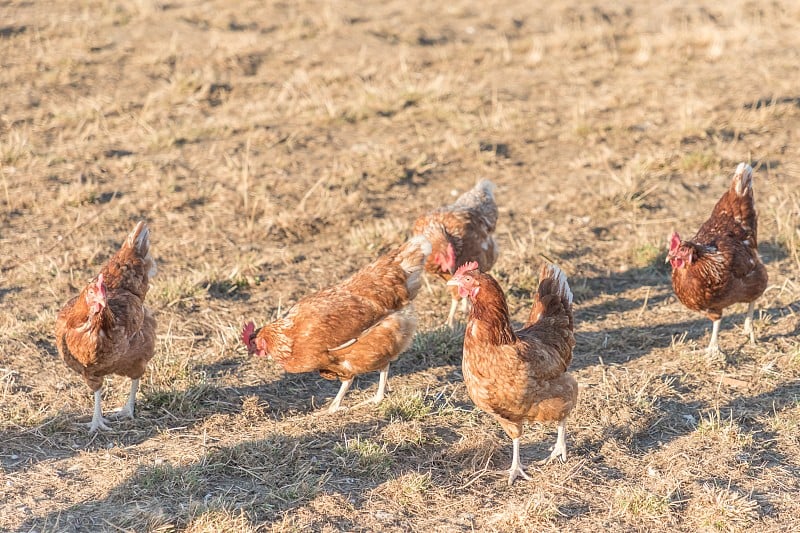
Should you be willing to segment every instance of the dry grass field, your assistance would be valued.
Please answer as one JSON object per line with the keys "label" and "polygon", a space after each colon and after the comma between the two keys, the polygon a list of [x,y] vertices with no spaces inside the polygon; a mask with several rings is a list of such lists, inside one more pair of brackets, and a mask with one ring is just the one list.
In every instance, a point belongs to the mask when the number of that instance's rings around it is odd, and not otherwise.
{"label": "dry grass field", "polygon": [[[0,531],[649,531],[791,531],[800,515],[800,211],[800,4],[787,0],[581,2],[577,0],[453,2],[321,0],[247,1],[67,0],[54,2],[2,0],[0,12]],[[568,462],[535,467],[555,441],[555,426],[530,426],[522,441],[522,458],[534,479],[506,486],[511,444],[493,418],[473,408],[463,385],[459,360],[463,330],[442,328],[450,298],[439,281],[417,298],[420,327],[412,347],[392,368],[385,403],[317,417],[339,386],[314,374],[288,375],[268,360],[248,356],[238,337],[245,319],[263,322],[279,315],[301,296],[345,277],[407,236],[416,215],[451,200],[483,176],[498,184],[500,258],[493,272],[507,292],[514,321],[524,320],[545,257],[564,268],[575,294],[577,341],[572,370],[582,386],[578,405],[567,427]],[[87,435],[92,403],[89,388],[59,360],[52,333],[57,309],[92,278],[139,218],[149,221],[158,271],[147,299],[159,321],[157,352],[142,382],[135,420],[115,423],[111,432]],[[704,358],[712,322],[685,309],[673,295],[664,259],[671,230],[690,236],[708,215],[740,160],[753,164],[761,251],[771,280],[757,306],[755,347],[742,335],[744,304],[726,313],[720,336],[725,361]],[[129,381],[109,377],[103,396],[106,410],[123,404]],[[344,406],[374,395],[378,373],[359,377]]]}

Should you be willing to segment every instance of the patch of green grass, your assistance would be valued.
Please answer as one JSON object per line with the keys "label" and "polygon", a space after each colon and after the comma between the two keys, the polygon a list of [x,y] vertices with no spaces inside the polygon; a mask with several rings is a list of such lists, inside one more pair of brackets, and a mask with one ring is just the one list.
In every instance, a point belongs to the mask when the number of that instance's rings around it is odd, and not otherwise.
{"label": "patch of green grass", "polygon": [[333,453],[343,462],[345,466],[352,469],[356,472],[364,475],[373,476],[382,476],[388,473],[393,463],[393,459],[391,455],[387,450],[385,446],[369,439],[362,439],[359,435],[354,439],[345,439],[344,443],[337,443],[334,448]]}
{"label": "patch of green grass", "polygon": [[426,403],[422,393],[416,392],[411,394],[394,394],[388,397],[380,404],[379,409],[383,415],[391,420],[415,420],[424,418],[431,413],[431,406]]}
{"label": "patch of green grass", "polygon": [[187,277],[182,276],[167,278],[157,277],[153,282],[153,294],[156,300],[167,307],[177,307],[183,309],[192,308],[196,300],[207,294],[207,290]]}
{"label": "patch of green grass", "polygon": [[156,495],[170,496],[177,493],[184,494],[198,494],[203,490],[204,482],[201,472],[194,468],[176,467],[169,463],[156,464],[137,476],[135,480],[135,486],[140,491]]}
{"label": "patch of green grass", "polygon": [[755,521],[758,517],[758,503],[749,497],[729,487],[721,487],[711,483],[705,483],[695,503],[701,516],[701,523],[719,531],[726,531],[739,530]]}
{"label": "patch of green grass", "polygon": [[700,420],[697,426],[697,432],[703,437],[715,439],[720,439],[729,443],[741,446],[748,446],[753,444],[753,434],[743,430],[733,416],[733,411],[731,410],[727,419],[722,415],[718,407],[700,415]]}
{"label": "patch of green grass", "polygon": [[689,172],[698,172],[714,170],[719,168],[720,162],[719,157],[711,151],[692,151],[682,155],[679,163],[679,167],[682,171]]}
{"label": "patch of green grass", "polygon": [[463,345],[463,325],[452,329],[446,326],[441,326],[436,329],[425,331],[418,331],[413,340],[412,345],[405,357],[415,357],[425,363],[436,361],[437,363],[460,364]]}
{"label": "patch of green grass", "polygon": [[662,496],[640,487],[633,487],[627,486],[618,488],[615,494],[614,505],[621,512],[636,517],[648,519],[657,519],[669,516],[673,503],[670,495]]}
{"label": "patch of green grass", "polygon": [[145,395],[147,407],[154,410],[165,410],[173,414],[181,414],[186,415],[190,413],[195,412],[201,408],[203,399],[211,389],[208,385],[203,384],[184,390],[150,390]]}
{"label": "patch of green grass", "polygon": [[657,267],[664,264],[666,256],[666,252],[664,247],[659,247],[648,243],[636,247],[631,250],[631,260],[634,266],[641,268],[650,267]]}

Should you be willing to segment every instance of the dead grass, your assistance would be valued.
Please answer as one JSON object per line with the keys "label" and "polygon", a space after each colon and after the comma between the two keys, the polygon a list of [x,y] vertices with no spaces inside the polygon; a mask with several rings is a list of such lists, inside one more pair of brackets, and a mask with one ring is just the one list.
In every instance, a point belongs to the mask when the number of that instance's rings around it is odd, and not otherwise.
{"label": "dead grass", "polygon": [[[435,3],[291,2],[73,2],[7,2],[0,9],[0,312],[0,527],[9,531],[596,531],[600,530],[783,531],[794,528],[800,475],[800,340],[800,151],[800,95],[788,72],[795,72],[800,12],[794,3],[737,1],[690,6],[677,2],[606,6],[565,0],[542,5],[513,1]],[[555,427],[532,425],[522,440],[522,458],[534,480],[505,486],[512,445],[492,418],[474,409],[463,386],[459,361],[463,330],[442,328],[450,297],[437,279],[415,302],[421,325],[411,348],[390,368],[390,392],[382,405],[317,416],[338,386],[315,375],[286,375],[269,361],[247,357],[237,338],[244,319],[274,319],[304,294],[342,278],[407,236],[415,216],[452,199],[483,176],[498,184],[500,258],[493,272],[506,289],[514,321],[526,319],[542,259],[555,260],[567,273],[576,298],[577,344],[572,370],[581,384],[580,403],[568,423],[569,462],[536,468],[555,439]],[[159,271],[148,299],[159,320],[157,353],[142,383],[135,420],[115,422],[114,431],[89,437],[84,426],[92,406],[88,388],[60,362],[51,336],[55,313],[98,269],[140,217],[150,221]],[[712,323],[685,310],[672,295],[664,255],[668,233],[691,234],[707,215],[741,160],[754,165],[760,250],[769,270],[770,286],[758,303],[755,347],[742,334],[744,305],[727,311],[719,338],[726,360],[708,363],[702,354]],[[103,397],[107,410],[125,402],[128,380],[108,378]],[[366,375],[350,391],[354,403],[375,393],[377,375]]]}

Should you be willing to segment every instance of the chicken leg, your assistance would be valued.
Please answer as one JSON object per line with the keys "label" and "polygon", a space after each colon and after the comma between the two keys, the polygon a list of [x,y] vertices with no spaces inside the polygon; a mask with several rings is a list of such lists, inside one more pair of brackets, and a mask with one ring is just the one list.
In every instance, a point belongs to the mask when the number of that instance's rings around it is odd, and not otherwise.
{"label": "chicken leg", "polygon": [[511,486],[517,477],[521,477],[527,480],[531,480],[531,478],[524,470],[521,465],[519,450],[519,438],[515,438],[513,441],[513,451],[512,464],[509,473],[508,485]]}
{"label": "chicken leg", "polygon": [[565,440],[565,420],[561,419],[558,423],[558,435],[556,443],[549,457],[538,464],[543,465],[547,465],[555,458],[559,458],[562,462],[566,462],[567,454]]}
{"label": "chicken leg", "polygon": [[102,396],[102,388],[94,391],[94,408],[92,421],[89,425],[89,434],[95,433],[98,429],[106,431],[110,431],[110,428],[105,424],[109,421],[103,417],[101,404]]}
{"label": "chicken leg", "polygon": [[749,335],[751,344],[755,344],[755,338],[753,326],[753,322],[754,308],[755,307],[754,302],[750,302],[748,306],[747,315],[744,324],[743,330],[744,334]]}
{"label": "chicken leg", "polygon": [[128,400],[123,408],[111,414],[110,417],[115,419],[124,418],[128,418],[133,419],[134,417],[135,401],[140,381],[139,379],[131,379],[131,387]]}
{"label": "chicken leg", "polygon": [[718,335],[721,322],[721,317],[713,322],[712,333],[709,345],[707,349],[708,356],[715,356],[720,354],[721,352],[718,345]]}
{"label": "chicken leg", "polygon": [[450,309],[446,324],[448,327],[453,328],[454,324],[454,319],[455,315],[458,305],[458,299],[453,297]]}
{"label": "chicken leg", "polygon": [[341,402],[346,393],[353,382],[355,378],[351,378],[346,380],[342,380],[342,384],[339,391],[329,407],[327,411],[329,414],[337,411],[340,407]]}
{"label": "chicken leg", "polygon": [[389,363],[384,368],[380,370],[380,375],[378,388],[374,397],[356,404],[354,408],[362,406],[369,403],[378,404],[383,400],[385,396],[385,392],[387,388],[388,379]]}

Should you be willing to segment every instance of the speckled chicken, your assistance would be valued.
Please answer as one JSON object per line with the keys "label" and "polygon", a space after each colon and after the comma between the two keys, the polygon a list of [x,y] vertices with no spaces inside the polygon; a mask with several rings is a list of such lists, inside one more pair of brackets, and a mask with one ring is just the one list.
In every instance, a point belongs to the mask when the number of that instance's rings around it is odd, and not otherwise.
{"label": "speckled chicken", "polygon": [[294,305],[285,316],[256,330],[253,321],[246,324],[242,333],[242,339],[249,352],[270,357],[290,373],[318,371],[325,379],[340,379],[342,383],[339,391],[327,411],[331,413],[339,409],[342,399],[357,375],[380,370],[379,386],[372,402],[379,403],[384,397],[388,376],[389,364],[411,345],[417,322],[411,303],[421,287],[423,264],[431,252],[431,244],[424,236],[417,236],[368,265],[343,282],[303,298]]}
{"label": "speckled chicken", "polygon": [[567,371],[575,344],[572,305],[573,296],[563,272],[555,265],[544,265],[540,274],[540,282],[529,318],[524,327],[516,332],[512,330],[505,296],[498,283],[490,275],[479,272],[477,262],[461,266],[447,284],[457,288],[461,297],[469,298],[472,304],[465,332],[462,367],[465,384],[470,397],[478,407],[494,416],[513,441],[513,455],[508,482],[510,486],[518,476],[529,479],[520,462],[519,443],[525,421],[558,422],[558,438],[551,454],[544,464],[557,457],[566,462],[565,420],[577,403],[578,383]]}
{"label": "speckled chicken", "polygon": [[[495,263],[498,255],[498,249],[494,234],[498,217],[498,211],[494,196],[495,185],[490,181],[483,178],[470,190],[461,195],[453,204],[441,207],[418,218],[415,222],[413,229],[414,235],[425,235],[432,244],[432,252],[425,265],[426,272],[448,281],[457,268],[465,263],[475,261],[483,272],[490,270]],[[446,325],[452,326],[459,299],[457,290],[451,289],[452,301]]]}
{"label": "speckled chicken", "polygon": [[135,399],[140,379],[154,354],[156,322],[151,313],[144,305],[150,278],[156,273],[156,264],[150,253],[149,229],[144,222],[139,222],[118,251],[105,265],[98,276],[77,295],[68,301],[58,314],[55,327],[56,344],[59,352],[68,367],[80,374],[94,393],[94,410],[89,432],[109,429],[102,414],[101,401],[103,380],[106,375],[114,374],[129,377],[132,381],[128,400],[123,409],[113,414],[115,418],[134,416]]}
{"label": "speckled chicken", "polygon": [[682,240],[676,231],[671,235],[667,260],[671,263],[673,289],[679,300],[689,309],[703,313],[713,321],[712,336],[707,350],[709,354],[719,353],[718,335],[723,309],[737,303],[748,303],[748,309],[743,332],[749,335],[752,343],[756,342],[752,322],[755,300],[762,295],[767,286],[768,276],[757,250],[757,214],[755,209],[752,182],[752,167],[741,162],[737,167],[729,189],[722,196],[715,206],[710,217],[691,240]]}

